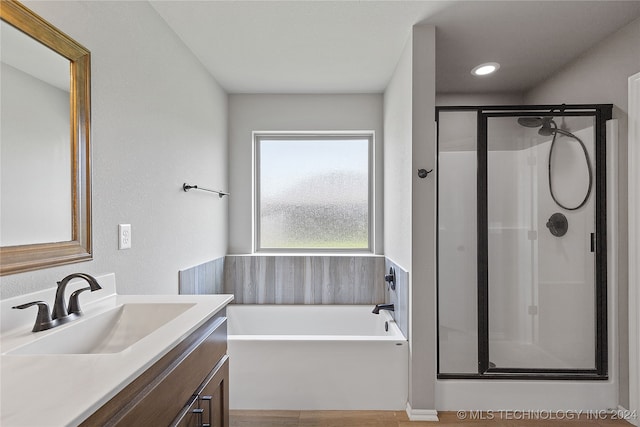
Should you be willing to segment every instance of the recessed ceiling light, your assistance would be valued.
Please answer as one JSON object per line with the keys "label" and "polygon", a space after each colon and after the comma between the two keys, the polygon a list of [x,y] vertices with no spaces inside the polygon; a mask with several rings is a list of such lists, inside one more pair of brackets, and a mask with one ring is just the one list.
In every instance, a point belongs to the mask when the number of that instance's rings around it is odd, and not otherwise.
{"label": "recessed ceiling light", "polygon": [[500,68],[500,64],[495,62],[487,62],[489,63],[484,63],[474,67],[470,74],[472,74],[476,76],[484,76],[492,73],[496,71]]}

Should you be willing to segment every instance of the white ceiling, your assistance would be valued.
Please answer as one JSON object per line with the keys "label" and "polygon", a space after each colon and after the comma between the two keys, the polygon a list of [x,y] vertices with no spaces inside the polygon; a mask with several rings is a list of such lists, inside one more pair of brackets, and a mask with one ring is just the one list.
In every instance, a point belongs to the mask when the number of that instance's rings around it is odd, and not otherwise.
{"label": "white ceiling", "polygon": [[[424,20],[436,26],[436,70],[438,91],[463,93],[476,92],[522,92],[538,84],[596,44],[640,15],[640,1],[474,1],[458,3]],[[478,78],[471,75],[470,70],[478,64],[491,61],[501,63],[501,68],[497,73],[487,78]],[[640,58],[636,59],[640,70]]]}
{"label": "white ceiling", "polygon": [[[437,33],[437,91],[442,92],[522,92],[543,80],[601,40],[640,15],[640,1],[482,1],[404,1],[400,0],[286,1],[233,1],[149,0],[152,6],[200,60],[222,86],[230,93],[353,93],[382,92],[388,83],[413,25],[422,22],[435,25]],[[491,77],[479,79],[470,75],[470,70],[480,62],[501,62],[501,70]]]}

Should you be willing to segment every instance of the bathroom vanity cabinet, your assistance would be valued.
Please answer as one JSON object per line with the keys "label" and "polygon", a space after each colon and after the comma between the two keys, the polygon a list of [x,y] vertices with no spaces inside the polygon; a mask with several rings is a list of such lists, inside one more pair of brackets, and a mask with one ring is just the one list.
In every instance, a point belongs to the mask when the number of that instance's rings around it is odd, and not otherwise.
{"label": "bathroom vanity cabinet", "polygon": [[[35,333],[29,332],[33,325],[33,313],[10,308],[31,301],[53,301],[56,293],[56,287],[0,301],[0,336],[2,347],[0,354],[0,375],[2,382],[0,425],[5,426],[145,426],[194,425],[228,426],[228,401],[227,330],[226,306],[233,300],[233,295],[118,295],[115,291],[115,274],[96,277],[102,287],[101,291],[85,295],[82,317],[57,328]],[[55,390],[38,401],[38,410],[34,411],[28,403],[32,401],[34,390]]]}
{"label": "bathroom vanity cabinet", "polygon": [[179,426],[208,426],[225,427],[229,425],[228,408],[228,367],[226,310],[223,309],[192,333],[83,422],[80,426],[93,426],[97,425],[120,426],[174,425]]}

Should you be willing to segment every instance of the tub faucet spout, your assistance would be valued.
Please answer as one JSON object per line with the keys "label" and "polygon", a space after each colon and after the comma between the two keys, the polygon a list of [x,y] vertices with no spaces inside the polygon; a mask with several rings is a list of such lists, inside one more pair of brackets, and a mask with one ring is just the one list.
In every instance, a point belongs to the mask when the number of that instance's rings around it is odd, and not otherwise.
{"label": "tub faucet spout", "polygon": [[381,310],[394,311],[394,304],[376,304],[376,305],[373,310],[372,313],[377,314],[379,314],[380,309]]}

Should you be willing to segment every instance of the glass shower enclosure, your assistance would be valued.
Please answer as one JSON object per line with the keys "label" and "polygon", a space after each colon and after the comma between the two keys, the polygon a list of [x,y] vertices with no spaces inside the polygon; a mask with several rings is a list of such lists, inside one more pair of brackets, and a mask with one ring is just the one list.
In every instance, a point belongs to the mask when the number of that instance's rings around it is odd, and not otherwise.
{"label": "glass shower enclosure", "polygon": [[606,144],[605,121],[611,118],[612,105],[551,105],[539,106],[437,107],[438,151],[438,378],[561,379],[607,379],[606,294]]}

